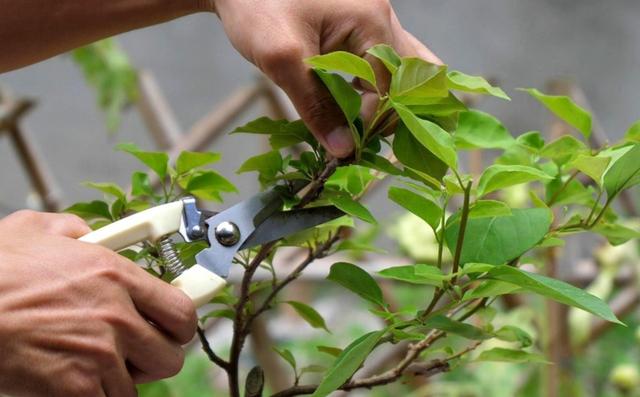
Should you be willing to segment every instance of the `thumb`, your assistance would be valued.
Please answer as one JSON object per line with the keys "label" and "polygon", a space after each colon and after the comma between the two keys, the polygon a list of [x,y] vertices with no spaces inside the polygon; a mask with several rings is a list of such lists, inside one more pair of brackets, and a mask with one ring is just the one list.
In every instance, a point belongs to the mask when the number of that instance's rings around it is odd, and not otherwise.
{"label": "thumb", "polygon": [[261,65],[263,70],[276,84],[282,88],[291,100],[300,116],[317,140],[335,157],[342,158],[349,156],[353,152],[355,145],[346,118],[329,92],[320,80],[313,72],[310,67],[303,62],[305,56],[304,51],[294,48],[280,51],[271,54],[268,60]]}

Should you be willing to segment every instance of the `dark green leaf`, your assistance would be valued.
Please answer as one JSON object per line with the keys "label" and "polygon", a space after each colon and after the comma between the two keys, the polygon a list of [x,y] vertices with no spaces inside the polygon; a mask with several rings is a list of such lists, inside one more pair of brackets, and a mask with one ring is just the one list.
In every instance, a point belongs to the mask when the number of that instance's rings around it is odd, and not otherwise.
{"label": "dark green leaf", "polygon": [[451,89],[468,92],[491,95],[506,100],[511,100],[508,96],[501,88],[492,86],[483,78],[479,76],[471,76],[458,71],[451,71],[448,73],[449,87]]}
{"label": "dark green leaf", "polygon": [[425,325],[427,327],[440,330],[445,332],[458,335],[468,339],[477,340],[483,340],[491,338],[493,336],[480,329],[471,325],[457,321],[443,315],[436,315],[426,320]]}
{"label": "dark green leaf", "polygon": [[243,126],[237,128],[231,133],[247,133],[271,135],[269,139],[271,145],[274,150],[278,150],[282,148],[291,146],[303,142],[307,142],[314,148],[317,143],[315,139],[301,120],[290,122],[287,120],[273,120],[267,117],[261,117]]}
{"label": "dark green leaf", "polygon": [[591,134],[592,124],[592,117],[586,110],[576,104],[568,96],[556,96],[546,95],[535,89],[524,89],[527,92],[539,101],[548,109],[558,117],[577,129],[582,133],[585,138],[589,138]]}
{"label": "dark green leaf", "polygon": [[480,197],[496,190],[511,186],[534,181],[552,180],[553,178],[542,171],[532,167],[517,165],[506,165],[496,164],[485,169],[479,181],[477,191],[477,196]]}
{"label": "dark green leaf", "polygon": [[77,203],[65,209],[64,212],[74,214],[79,216],[86,220],[90,220],[98,218],[102,218],[110,220],[112,219],[108,204],[103,201],[93,201],[91,202]]}
{"label": "dark green leaf", "polygon": [[342,353],[343,349],[338,348],[329,346],[325,346],[319,345],[321,346],[316,346],[316,349],[320,352],[330,355],[334,357],[337,357]]}
{"label": "dark green leaf", "polygon": [[407,265],[405,266],[396,266],[384,269],[378,272],[382,277],[415,284],[441,286],[443,281],[451,279],[451,276],[443,274],[439,268],[429,265]]}
{"label": "dark green leaf", "polygon": [[[539,208],[531,208],[529,209],[512,209],[512,215],[480,218],[469,218],[468,222],[461,257],[461,264],[473,262],[500,265],[523,254],[540,242],[549,230],[552,218],[551,212],[547,209]],[[455,251],[460,225],[459,211],[449,219],[445,233],[446,242],[451,252]]]}
{"label": "dark green leaf", "polygon": [[371,65],[364,59],[354,54],[344,51],[336,51],[322,55],[318,55],[305,59],[305,62],[315,68],[322,69],[329,71],[342,72],[353,75],[370,83],[373,87],[377,86],[375,75]]}
{"label": "dark green leaf", "polygon": [[537,274],[528,272],[509,266],[501,265],[491,270],[486,276],[488,278],[502,281],[517,285],[526,290],[570,306],[576,307],[581,309],[614,323],[622,324],[608,306],[605,302],[581,289],[575,287],[562,281]]}
{"label": "dark green leaf", "polygon": [[591,230],[603,236],[608,240],[610,244],[616,246],[624,243],[632,239],[636,239],[640,238],[640,232],[629,228],[619,224],[611,223],[600,223],[591,229]]}
{"label": "dark green leaf", "polygon": [[180,153],[180,154],[176,162],[176,169],[179,175],[187,172],[193,169],[217,162],[221,159],[221,154],[217,153],[209,152],[194,152],[184,151]]}
{"label": "dark green leaf", "polygon": [[330,333],[322,316],[312,307],[301,302],[293,301],[288,301],[284,303],[286,303],[293,307],[296,312],[310,325],[314,328],[320,328]]}
{"label": "dark green leaf", "polygon": [[311,397],[324,397],[336,390],[356,372],[375,347],[380,339],[385,333],[385,331],[376,331],[364,335],[354,341],[342,351],[323,378],[318,387]]}
{"label": "dark green leaf", "polygon": [[377,221],[366,207],[357,201],[346,195],[337,195],[329,198],[330,202],[336,207],[349,215],[354,216],[364,221],[375,225]]}
{"label": "dark green leaf", "polygon": [[565,135],[548,144],[540,151],[540,156],[551,159],[556,163],[562,165],[569,161],[581,153],[588,153],[588,150],[584,143],[569,135]]}
{"label": "dark green leaf", "polygon": [[441,221],[442,213],[442,208],[430,199],[426,197],[409,190],[397,187],[391,187],[389,190],[388,197],[393,201],[412,213],[421,218],[435,230],[437,230]]}
{"label": "dark green leaf", "polygon": [[384,306],[382,291],[374,279],[364,270],[352,264],[341,262],[332,265],[330,272],[327,279],[338,283],[367,300],[380,306]]}
{"label": "dark green leaf", "polygon": [[454,135],[456,146],[460,148],[506,148],[514,144],[515,140],[499,120],[489,114],[475,110],[460,112],[457,129]]}
{"label": "dark green leaf", "polygon": [[427,149],[411,134],[406,126],[401,122],[395,133],[393,143],[393,151],[395,155],[402,164],[414,171],[422,173],[435,180],[433,184],[438,187],[441,181],[448,169],[447,165],[435,156],[432,152]]}
{"label": "dark green leaf", "polygon": [[397,168],[386,158],[376,154],[364,152],[362,156],[361,160],[359,164],[365,167],[369,168],[392,175],[396,176],[401,174],[401,170]]}

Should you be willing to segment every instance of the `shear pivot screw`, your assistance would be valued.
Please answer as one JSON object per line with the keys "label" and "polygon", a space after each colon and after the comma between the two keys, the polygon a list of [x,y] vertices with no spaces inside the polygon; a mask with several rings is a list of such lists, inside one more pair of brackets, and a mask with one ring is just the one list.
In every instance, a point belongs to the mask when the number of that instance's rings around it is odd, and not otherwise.
{"label": "shear pivot screw", "polygon": [[220,223],[215,229],[215,237],[219,243],[225,246],[232,246],[236,244],[240,239],[241,235],[237,225],[231,222],[226,221]]}

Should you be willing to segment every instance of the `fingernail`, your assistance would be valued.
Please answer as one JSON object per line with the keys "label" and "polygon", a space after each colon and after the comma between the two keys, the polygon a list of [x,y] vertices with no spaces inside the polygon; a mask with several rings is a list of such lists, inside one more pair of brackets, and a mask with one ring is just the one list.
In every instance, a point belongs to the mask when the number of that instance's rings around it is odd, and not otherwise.
{"label": "fingernail", "polygon": [[335,129],[328,134],[325,139],[326,139],[327,148],[332,155],[339,158],[343,158],[349,156],[353,152],[355,147],[351,132],[349,128],[345,126],[343,126]]}

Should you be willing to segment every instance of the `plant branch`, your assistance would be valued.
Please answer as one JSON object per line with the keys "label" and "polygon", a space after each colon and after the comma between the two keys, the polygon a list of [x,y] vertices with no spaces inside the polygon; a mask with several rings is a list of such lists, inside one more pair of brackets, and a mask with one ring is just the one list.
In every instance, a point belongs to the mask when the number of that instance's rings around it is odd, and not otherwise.
{"label": "plant branch", "polygon": [[202,345],[202,349],[205,353],[209,359],[211,361],[223,369],[227,370],[229,367],[229,363],[220,357],[213,351],[207,338],[204,329],[198,326],[197,329],[197,333]]}
{"label": "plant branch", "polygon": [[464,202],[461,215],[460,226],[453,263],[452,272],[454,275],[451,282],[452,285],[455,285],[457,278],[455,275],[459,269],[461,255],[465,236],[469,213],[469,208],[471,188],[471,182],[469,182],[465,188],[464,193]]}
{"label": "plant branch", "polygon": [[[431,333],[418,343],[409,346],[403,359],[393,368],[381,374],[359,379],[351,380],[340,387],[339,390],[347,391],[360,388],[371,388],[377,386],[385,385],[396,381],[407,372],[417,375],[428,377],[435,375],[439,373],[448,371],[450,367],[449,362],[462,356],[472,351],[481,345],[480,341],[457,353],[443,359],[438,359],[423,363],[414,363],[421,353],[429,347],[437,340],[445,334],[443,331],[436,331]],[[318,385],[302,385],[292,387],[272,395],[271,397],[288,397],[311,394],[317,389]]]}

